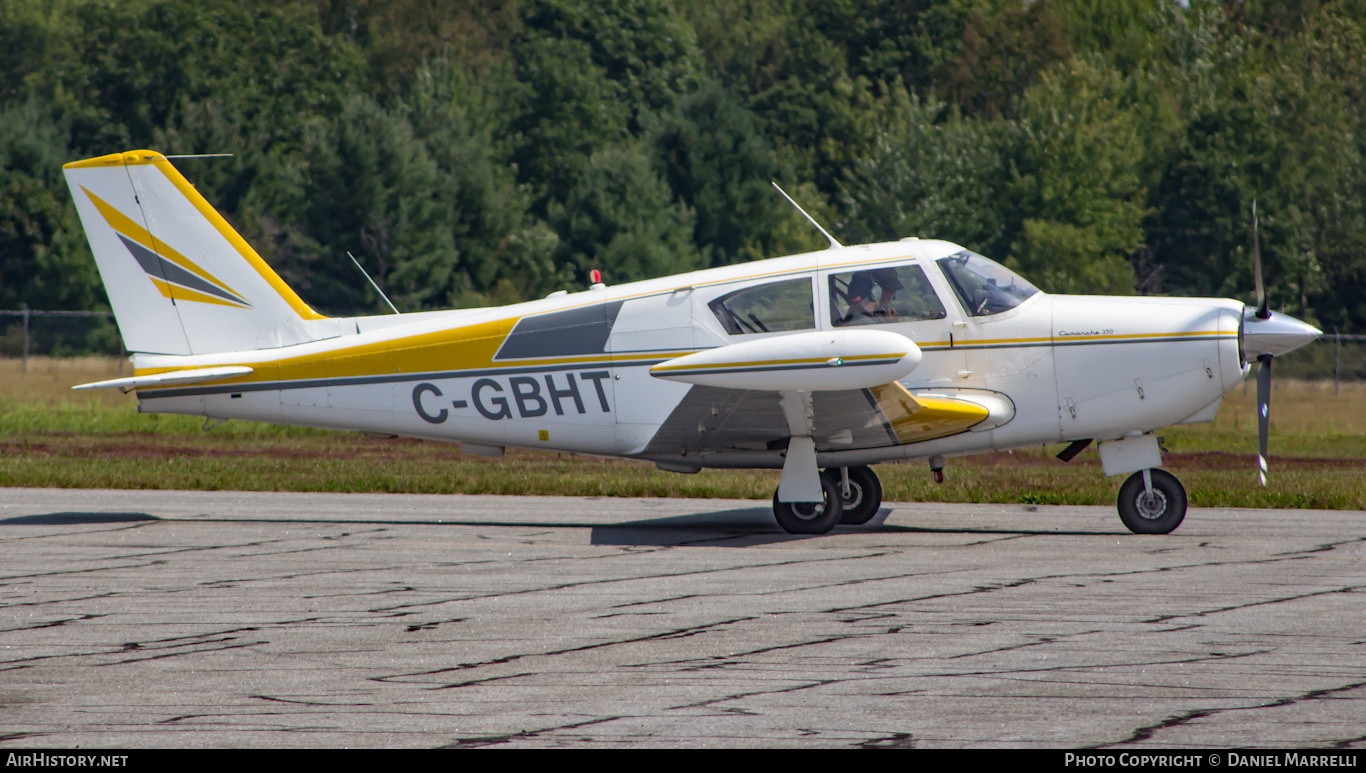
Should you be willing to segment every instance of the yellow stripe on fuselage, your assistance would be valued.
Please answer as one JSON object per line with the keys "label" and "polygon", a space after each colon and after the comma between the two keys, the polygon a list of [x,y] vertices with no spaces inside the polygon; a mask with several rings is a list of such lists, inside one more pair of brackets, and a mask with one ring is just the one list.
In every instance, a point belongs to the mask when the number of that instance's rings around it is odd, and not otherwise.
{"label": "yellow stripe on fuselage", "polygon": [[[243,384],[263,382],[283,382],[407,373],[435,372],[487,368],[495,365],[493,358],[517,319],[508,318],[461,327],[389,340],[381,340],[273,360],[269,359],[242,361],[255,369],[251,375],[220,381],[224,384]],[[137,368],[136,376],[149,375],[184,368],[176,365],[162,368]],[[514,363],[521,366],[540,364],[536,360]]]}
{"label": "yellow stripe on fuselage", "polygon": [[1146,333],[1079,335],[1075,336],[1064,335],[1060,336],[1004,339],[956,340],[953,346],[963,348],[989,346],[1029,345],[1055,345],[1076,342],[1127,342],[1139,343],[1155,339],[1208,337],[1233,338],[1238,334],[1232,331],[1207,330],[1203,331],[1177,331]]}
{"label": "yellow stripe on fuselage", "polygon": [[[651,372],[661,373],[668,372],[685,372],[723,368],[773,368],[786,365],[803,365],[827,363],[832,358],[828,357],[809,358],[734,362],[719,362],[702,365],[657,365],[651,368]],[[872,360],[902,359],[907,353],[903,351],[893,353],[845,356],[838,358],[847,363]]]}

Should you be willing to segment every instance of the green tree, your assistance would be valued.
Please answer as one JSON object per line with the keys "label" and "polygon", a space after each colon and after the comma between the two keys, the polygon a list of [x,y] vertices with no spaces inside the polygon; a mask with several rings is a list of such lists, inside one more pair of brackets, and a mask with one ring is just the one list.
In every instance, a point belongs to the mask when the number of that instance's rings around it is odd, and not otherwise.
{"label": "green tree", "polygon": [[1139,171],[1142,144],[1138,134],[1138,122],[1125,102],[1122,78],[1096,60],[1075,59],[1067,69],[1049,75],[1026,96],[1021,107],[1011,162],[1010,201],[1019,225],[1009,252],[1010,263],[1043,289],[1055,292],[1121,294],[1135,292],[1135,278],[1131,261],[1142,246],[1142,221],[1146,211]]}
{"label": "green tree", "polygon": [[34,98],[0,108],[0,307],[14,309],[25,303],[37,309],[84,309],[107,305],[98,287],[94,261],[76,222],[75,210],[60,170],[68,158],[66,128],[52,119],[44,105]]}
{"label": "green tree", "polygon": [[149,144],[157,127],[164,127],[182,103],[219,104],[252,121],[266,122],[278,140],[298,142],[299,117],[335,113],[345,95],[363,86],[364,64],[359,52],[345,41],[323,34],[313,9],[301,4],[268,5],[216,0],[136,0],[116,3],[92,0],[71,14],[74,64],[52,69],[42,86],[72,118],[73,142],[87,154]]}
{"label": "green tree", "polygon": [[791,178],[791,172],[781,164],[753,114],[741,104],[732,91],[717,81],[709,81],[663,113],[646,119],[646,137],[676,198],[696,213],[695,243],[711,254],[711,262],[718,265],[771,256],[802,245],[785,243],[783,236],[790,220],[790,208],[771,187],[770,181]]}
{"label": "green tree", "polygon": [[992,0],[818,0],[804,3],[798,18],[804,18],[844,50],[848,69],[852,76],[866,79],[876,88],[889,88],[899,82],[918,94],[931,93],[941,72],[960,52],[969,18],[991,12]]}
{"label": "green tree", "polygon": [[643,146],[635,141],[599,150],[591,156],[566,200],[551,204],[549,219],[562,238],[556,260],[567,282],[577,284],[591,268],[601,268],[609,280],[615,283],[685,272],[705,267],[705,259],[692,243],[694,224],[691,210],[674,202],[667,184],[655,172]]}
{"label": "green tree", "polygon": [[556,278],[553,259],[556,237],[546,224],[530,215],[531,197],[527,186],[516,183],[514,166],[507,160],[516,139],[509,128],[513,117],[504,115],[501,107],[511,76],[501,67],[488,67],[476,74],[453,61],[437,58],[417,70],[404,104],[404,115],[439,170],[445,189],[442,196],[446,227],[450,229],[460,263],[460,277],[448,302],[460,306],[477,304],[502,281],[504,300],[510,291],[516,300],[548,291]]}
{"label": "green tree", "polygon": [[549,200],[563,197],[576,181],[576,173],[594,150],[625,137],[628,112],[620,100],[621,86],[607,78],[605,70],[593,62],[591,46],[583,41],[538,35],[524,43],[518,50],[517,79],[525,91],[520,100],[519,117],[511,127],[521,138],[512,155],[521,179],[535,189],[537,211],[543,212]]}
{"label": "green tree", "polygon": [[345,253],[351,251],[402,311],[441,305],[468,280],[457,273],[458,257],[452,232],[446,220],[448,181],[403,117],[387,111],[367,96],[347,98],[337,122],[315,120],[306,128],[307,186],[307,222],[310,233],[319,245],[321,264],[335,266],[334,272],[323,271],[314,280],[319,304],[366,306],[367,284],[351,267]]}
{"label": "green tree", "polygon": [[[69,158],[67,127],[52,118],[46,106],[33,96],[24,101],[0,105],[0,308],[17,309],[24,305],[43,310],[108,310],[107,300],[100,286],[96,269],[60,169]],[[45,351],[56,352],[93,346],[107,350],[115,338],[112,324],[61,331],[48,326],[39,341]]]}
{"label": "green tree", "polygon": [[550,37],[578,41],[588,46],[591,60],[618,89],[628,114],[634,121],[643,112],[660,109],[673,102],[677,95],[691,91],[697,83],[702,66],[695,33],[667,0],[600,0],[591,4],[569,0],[527,0],[522,8],[522,22],[532,39]]}
{"label": "green tree", "polygon": [[845,214],[840,231],[859,241],[895,239],[910,236],[948,239],[994,258],[1004,258],[1008,243],[1005,230],[1005,207],[1006,171],[1003,123],[965,120],[955,108],[901,91],[893,95],[885,114],[885,123],[870,153],[853,164],[840,189],[840,198]]}
{"label": "green tree", "polygon": [[967,115],[1012,116],[1026,93],[1044,73],[1068,58],[1071,54],[1062,17],[1057,13],[1054,2],[1042,0],[1026,4],[1005,2],[991,13],[976,12],[967,20],[959,53],[946,65],[939,86],[944,97],[959,106]]}
{"label": "green tree", "polygon": [[526,87],[518,120],[513,127],[523,139],[514,155],[522,180],[538,187],[537,212],[552,200],[562,200],[576,181],[574,176],[593,152],[638,133],[641,115],[669,106],[679,95],[693,88],[701,64],[694,34],[668,3],[657,0],[614,0],[590,4],[558,0],[529,0],[521,9],[524,37],[515,44],[518,80]]}
{"label": "green tree", "polygon": [[1148,227],[1155,257],[1171,290],[1185,293],[1252,297],[1250,208],[1254,198],[1259,206],[1265,278],[1271,303],[1315,319],[1322,309],[1324,323],[1350,328],[1366,323],[1362,302],[1366,217],[1360,197],[1352,194],[1366,179],[1362,118],[1359,108],[1366,56],[1361,23],[1350,16],[1327,12],[1305,21],[1298,34],[1275,40],[1252,38],[1233,62],[1211,70],[1192,99],[1192,119],[1169,153],[1155,192],[1156,211]]}

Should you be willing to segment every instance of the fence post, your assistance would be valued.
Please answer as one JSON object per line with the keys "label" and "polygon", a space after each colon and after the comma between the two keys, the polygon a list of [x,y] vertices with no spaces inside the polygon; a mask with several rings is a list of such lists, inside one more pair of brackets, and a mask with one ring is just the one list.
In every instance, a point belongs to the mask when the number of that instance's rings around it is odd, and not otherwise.
{"label": "fence post", "polygon": [[30,322],[30,311],[26,302],[22,302],[21,307],[23,312],[24,328],[24,339],[23,374],[28,373]]}
{"label": "fence post", "polygon": [[1335,397],[1339,396],[1340,351],[1341,347],[1341,336],[1336,325],[1334,329],[1335,347],[1335,368],[1334,373]]}

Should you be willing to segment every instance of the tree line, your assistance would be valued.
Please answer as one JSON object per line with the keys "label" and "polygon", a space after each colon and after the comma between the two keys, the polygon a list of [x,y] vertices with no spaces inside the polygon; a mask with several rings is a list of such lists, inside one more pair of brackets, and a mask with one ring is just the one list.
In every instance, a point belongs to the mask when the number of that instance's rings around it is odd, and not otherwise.
{"label": "tree line", "polygon": [[583,286],[592,267],[615,283],[821,248],[826,242],[769,187],[775,179],[845,243],[919,236],[949,239],[1003,262],[1051,292],[1252,296],[1252,202],[1256,202],[1270,303],[1329,329],[1366,333],[1366,114],[1366,0],[1035,0],[313,0],[0,0],[0,308],[103,309],[108,307],[60,170],[65,162],[126,149],[151,148],[170,154],[232,153],[230,158],[181,160],[176,164],[307,301],[328,314],[381,313],[385,307],[345,256],[353,253],[402,311],[504,303]]}

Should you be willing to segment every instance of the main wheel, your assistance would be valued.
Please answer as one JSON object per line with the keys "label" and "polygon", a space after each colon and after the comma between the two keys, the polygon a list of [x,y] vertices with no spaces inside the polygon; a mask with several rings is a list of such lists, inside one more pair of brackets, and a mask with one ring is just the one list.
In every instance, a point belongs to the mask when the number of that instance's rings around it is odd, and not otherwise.
{"label": "main wheel", "polygon": [[1129,477],[1121,487],[1118,498],[1118,512],[1125,526],[1137,534],[1166,534],[1177,528],[1183,520],[1187,509],[1187,497],[1185,489],[1176,477],[1161,469],[1148,470],[1151,475],[1152,491],[1150,496],[1146,489],[1142,471],[1135,473]]}
{"label": "main wheel", "polygon": [[841,494],[843,513],[839,523],[851,525],[860,525],[866,523],[874,517],[879,510],[881,504],[883,491],[878,477],[871,467],[866,466],[848,467],[849,489],[848,496],[844,496],[844,488],[838,468],[831,468],[825,472],[835,479]]}
{"label": "main wheel", "polygon": [[835,527],[840,521],[843,510],[839,488],[841,483],[838,478],[824,471],[820,475],[824,501],[819,503],[781,503],[775,490],[773,509],[778,524],[788,533],[799,534],[826,534]]}

